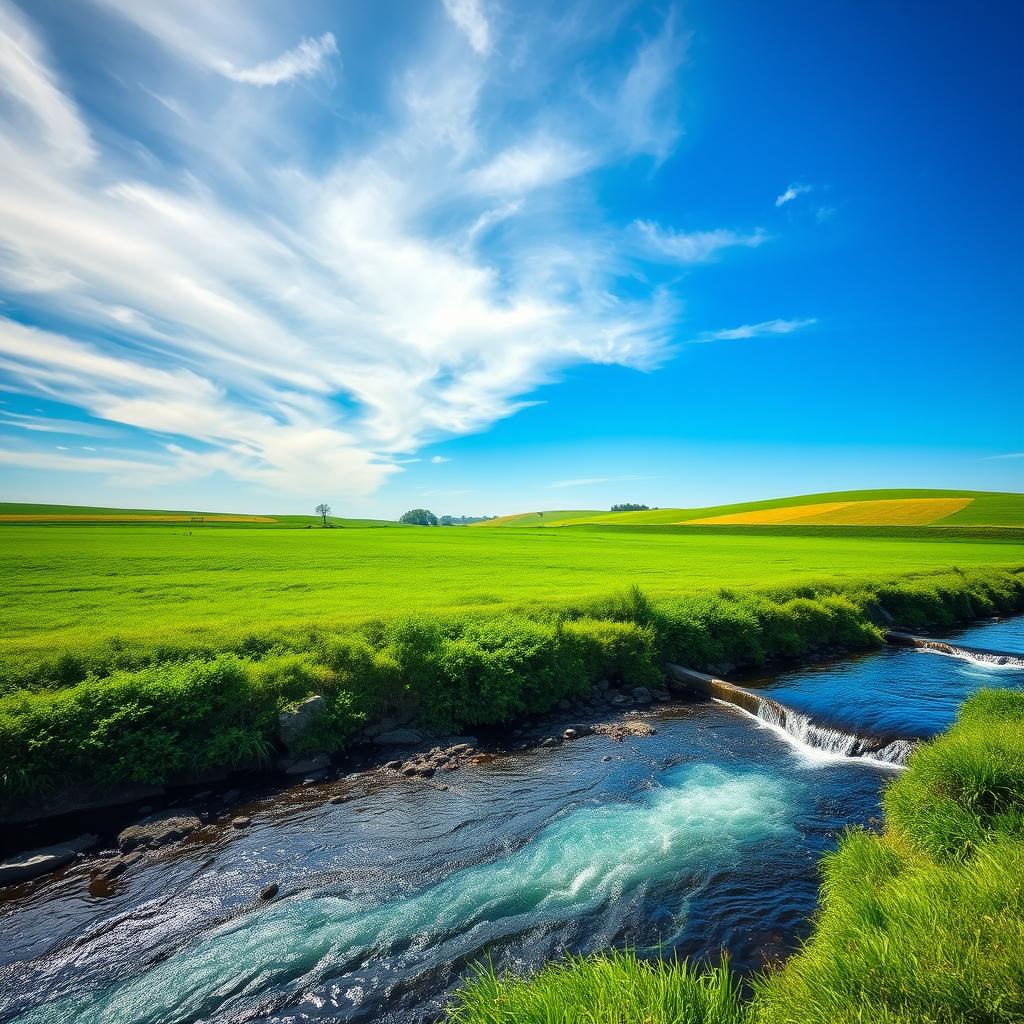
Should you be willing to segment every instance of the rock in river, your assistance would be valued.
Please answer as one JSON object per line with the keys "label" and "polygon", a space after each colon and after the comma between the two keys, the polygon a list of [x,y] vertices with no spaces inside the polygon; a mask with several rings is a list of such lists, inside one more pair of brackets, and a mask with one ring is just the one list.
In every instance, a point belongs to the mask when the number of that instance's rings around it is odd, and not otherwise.
{"label": "rock in river", "polygon": [[118,848],[125,853],[138,849],[153,849],[181,839],[202,827],[200,819],[183,811],[166,811],[148,817],[121,832],[118,837]]}
{"label": "rock in river", "polygon": [[280,712],[278,718],[280,738],[285,747],[291,751],[301,750],[310,732],[319,722],[327,709],[325,699],[320,695],[312,695],[295,706]]}
{"label": "rock in river", "polygon": [[71,862],[80,853],[92,847],[98,840],[95,835],[86,834],[68,842],[25,852],[0,863],[0,886],[12,885],[32,879],[56,870]]}

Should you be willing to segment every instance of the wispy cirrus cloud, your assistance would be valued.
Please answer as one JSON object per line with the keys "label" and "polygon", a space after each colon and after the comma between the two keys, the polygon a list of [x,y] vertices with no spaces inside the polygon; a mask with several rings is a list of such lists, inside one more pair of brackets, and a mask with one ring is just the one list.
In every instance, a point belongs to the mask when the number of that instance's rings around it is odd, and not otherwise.
{"label": "wispy cirrus cloud", "polygon": [[443,0],[445,10],[454,24],[464,35],[475,52],[483,56],[487,55],[491,48],[491,27],[484,13],[481,0]]}
{"label": "wispy cirrus cloud", "polygon": [[[442,38],[424,38],[422,52],[404,52],[387,74],[391,85],[340,116],[327,71],[339,58],[337,25],[299,23],[290,7],[182,0],[175,5],[93,0],[106,14],[105,34],[127,33],[132,44],[84,49],[74,75],[60,64],[40,25],[0,0],[0,250],[0,287],[25,316],[0,315],[0,382],[6,390],[47,397],[131,433],[139,451],[101,459],[68,452],[58,468],[89,473],[120,472],[149,480],[221,474],[278,495],[338,481],[350,495],[371,493],[433,441],[480,431],[530,404],[529,394],[573,365],[593,362],[649,369],[666,358],[682,301],[657,279],[638,287],[633,261],[695,262],[728,248],[760,246],[763,235],[716,229],[689,235],[647,223],[625,244],[594,198],[591,175],[642,155],[660,161],[678,138],[677,79],[685,46],[671,16],[626,59],[588,63],[587,78],[559,76],[567,54],[586,57],[589,36],[559,38],[559,63],[533,66],[527,28],[513,59],[501,56],[482,5],[450,2]],[[237,85],[271,86],[320,75],[304,89],[239,89]],[[118,102],[90,96],[100,77]],[[468,35],[469,48],[450,42],[455,28]],[[31,466],[24,451],[7,455]]]}
{"label": "wispy cirrus cloud", "polygon": [[785,191],[776,197],[775,206],[780,207],[794,200],[803,194],[809,193],[813,191],[813,186],[800,184],[792,184],[787,187]]}
{"label": "wispy cirrus cloud", "polygon": [[728,229],[718,229],[689,232],[664,227],[651,221],[636,220],[631,227],[644,254],[650,258],[681,263],[698,263],[710,260],[723,250],[736,247],[755,248],[765,243],[769,236],[760,228],[746,233]]}
{"label": "wispy cirrus cloud", "polygon": [[557,481],[547,485],[549,489],[567,488],[600,484],[614,482],[637,481],[653,479],[653,477],[637,475],[620,475],[616,476],[581,478],[574,478]]}
{"label": "wispy cirrus cloud", "polygon": [[276,40],[253,19],[250,5],[234,0],[219,0],[215,5],[201,0],[177,0],[172,4],[139,3],[134,0],[94,0],[99,4],[118,14],[183,59],[211,70],[232,81],[259,87],[272,86],[319,74],[338,52],[335,36],[329,31],[312,38],[301,39],[297,44],[266,59],[247,60],[238,50],[243,47],[251,55],[276,44]]}
{"label": "wispy cirrus cloud", "polygon": [[746,324],[733,328],[708,331],[694,339],[699,342],[709,342],[725,340],[742,340],[765,335],[784,335],[817,324],[817,318],[793,319],[775,319],[752,324]]}
{"label": "wispy cirrus cloud", "polygon": [[215,62],[214,67],[227,78],[237,82],[259,86],[273,86],[298,78],[310,77],[319,73],[323,68],[327,59],[338,53],[335,37],[332,33],[326,32],[316,39],[304,39],[296,46],[277,57],[246,68],[240,68],[225,60]]}

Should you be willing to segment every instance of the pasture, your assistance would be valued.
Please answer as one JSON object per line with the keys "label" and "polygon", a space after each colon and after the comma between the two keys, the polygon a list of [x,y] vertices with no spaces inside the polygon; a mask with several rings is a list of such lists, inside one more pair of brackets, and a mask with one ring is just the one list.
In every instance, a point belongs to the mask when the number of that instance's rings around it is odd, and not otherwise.
{"label": "pasture", "polygon": [[543,609],[600,597],[635,584],[653,599],[726,588],[740,590],[789,587],[818,580],[834,585],[951,568],[1024,566],[1024,546],[1019,539],[930,537],[925,533],[860,536],[807,533],[779,535],[732,530],[524,529],[425,528],[304,530],[223,525],[211,527],[96,523],[88,526],[11,524],[0,527],[0,626],[2,661],[22,669],[62,651],[85,652],[113,638],[135,646],[231,644],[247,633],[307,628],[347,629],[375,619],[391,619],[412,613],[489,615]]}

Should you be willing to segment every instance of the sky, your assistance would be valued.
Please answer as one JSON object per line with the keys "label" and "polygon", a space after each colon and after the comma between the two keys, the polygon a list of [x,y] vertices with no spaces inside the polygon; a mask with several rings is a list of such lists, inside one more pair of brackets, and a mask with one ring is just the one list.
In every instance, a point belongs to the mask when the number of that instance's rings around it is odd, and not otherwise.
{"label": "sky", "polygon": [[324,500],[340,515],[395,517],[411,506],[467,516],[638,502],[669,508],[859,487],[945,487],[1024,491],[1024,198],[1024,80],[1019,59],[1024,4],[857,0],[530,3],[526,0],[377,0],[373,3],[254,0],[0,0],[0,500],[224,511],[307,512]]}

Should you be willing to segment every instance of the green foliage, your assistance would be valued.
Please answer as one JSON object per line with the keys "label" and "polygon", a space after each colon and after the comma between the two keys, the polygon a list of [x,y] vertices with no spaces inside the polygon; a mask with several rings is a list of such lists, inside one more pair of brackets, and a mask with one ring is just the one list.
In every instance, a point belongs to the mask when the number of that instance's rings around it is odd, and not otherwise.
{"label": "green foliage", "polygon": [[1024,693],[984,690],[964,705],[957,724],[945,735],[922,747],[885,797],[886,831],[881,835],[853,829],[823,862],[822,907],[812,937],[789,962],[756,978],[745,1000],[726,966],[700,972],[673,962],[647,964],[615,951],[549,965],[531,979],[500,979],[486,968],[458,993],[449,1018],[457,1024],[640,1022],[716,1021],[773,1024],[1010,1024],[1024,1019],[1024,846],[1020,810],[1024,805]]}
{"label": "green foliage", "polygon": [[399,520],[402,524],[420,526],[438,526],[438,518],[429,510],[417,508],[403,513]]}
{"label": "green foliage", "polygon": [[644,504],[630,503],[621,503],[610,506],[610,512],[625,512],[648,511],[650,507]]}
{"label": "green foliage", "polygon": [[447,1018],[454,1024],[741,1024],[748,1019],[738,984],[727,965],[700,971],[685,962],[645,961],[630,952],[613,951],[592,957],[571,957],[561,962],[549,964],[528,981],[499,978],[491,967],[479,971],[473,983],[461,990]]}

